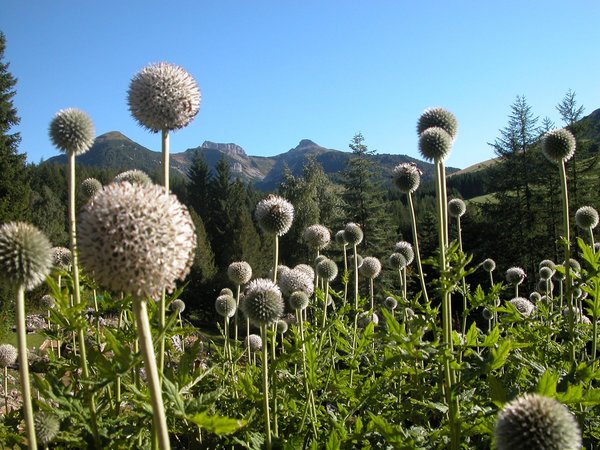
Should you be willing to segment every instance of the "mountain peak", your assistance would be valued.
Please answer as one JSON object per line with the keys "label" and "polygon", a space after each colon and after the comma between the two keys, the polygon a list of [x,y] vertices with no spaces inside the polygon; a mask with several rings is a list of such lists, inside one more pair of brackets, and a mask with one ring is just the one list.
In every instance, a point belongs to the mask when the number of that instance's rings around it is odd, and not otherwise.
{"label": "mountain peak", "polygon": [[299,143],[295,149],[302,149],[308,147],[321,147],[313,141],[308,139],[302,139]]}
{"label": "mountain peak", "polygon": [[247,156],[244,150],[241,146],[233,143],[216,143],[209,141],[204,141],[201,147],[208,149],[212,149],[220,151],[230,156]]}
{"label": "mountain peak", "polygon": [[103,140],[122,140],[129,141],[130,139],[119,131],[111,131],[98,136],[97,137],[96,139]]}

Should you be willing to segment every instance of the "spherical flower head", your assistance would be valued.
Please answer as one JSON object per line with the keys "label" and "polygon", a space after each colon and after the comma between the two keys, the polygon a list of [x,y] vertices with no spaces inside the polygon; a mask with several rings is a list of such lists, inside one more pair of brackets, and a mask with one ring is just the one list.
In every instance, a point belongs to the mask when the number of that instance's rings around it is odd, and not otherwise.
{"label": "spherical flower head", "polygon": [[539,292],[535,292],[535,291],[530,293],[529,299],[532,303],[536,303],[540,301],[541,299],[541,295]]}
{"label": "spherical flower head", "polygon": [[316,224],[310,226],[306,228],[303,234],[303,238],[309,248],[316,250],[322,249],[330,243],[331,237],[329,230],[322,225]]}
{"label": "spherical flower head", "polygon": [[34,426],[37,439],[40,444],[46,445],[54,440],[60,429],[60,422],[57,416],[53,414],[44,412],[39,412],[35,414],[34,421]]}
{"label": "spherical flower head", "polygon": [[429,161],[444,161],[449,154],[452,144],[452,138],[444,129],[437,127],[433,127],[425,130],[419,137],[419,151],[424,158]]}
{"label": "spherical flower head", "polygon": [[537,288],[539,292],[544,293],[548,292],[552,292],[554,287],[552,282],[551,279],[540,279],[538,282]]}
{"label": "spherical flower head", "polygon": [[72,263],[72,254],[70,249],[63,247],[51,247],[51,253],[52,263],[53,267],[60,269],[67,269]]}
{"label": "spherical flower head", "polygon": [[[285,273],[290,270],[291,270],[288,266],[279,264],[277,267],[277,280],[280,280],[284,273]],[[272,280],[273,274],[273,270],[272,267],[269,271],[269,278],[271,278]]]}
{"label": "spherical flower head", "polygon": [[599,222],[599,215],[597,211],[591,206],[583,206],[578,209],[575,214],[576,224],[581,228],[585,230],[592,229],[596,227]]}
{"label": "spherical flower head", "polygon": [[199,112],[201,97],[199,88],[193,77],[185,70],[179,66],[164,62],[160,62],[145,67],[132,78],[128,93],[128,102],[130,111],[135,119],[144,127],[153,132],[158,132],[164,130],[175,130],[187,126]]}
{"label": "spherical flower head", "polygon": [[373,312],[373,313],[366,311],[360,313],[357,320],[357,325],[361,328],[366,328],[368,324],[372,322],[375,326],[377,326],[379,322],[379,318],[377,314]]}
{"label": "spherical flower head", "polygon": [[10,222],[0,226],[0,280],[14,287],[22,287],[26,290],[31,290],[43,283],[51,268],[52,264],[51,245],[47,237],[37,228],[31,224],[20,222]]}
{"label": "spherical flower head", "polygon": [[219,294],[220,295],[225,295],[232,296],[234,295],[232,290],[229,288],[222,288]]}
{"label": "spherical flower head", "polygon": [[493,317],[493,312],[488,308],[484,308],[482,311],[482,317],[486,320],[491,320]]}
{"label": "spherical flower head", "polygon": [[215,309],[217,313],[221,316],[225,318],[229,318],[234,316],[236,311],[236,302],[235,298],[229,295],[220,295],[215,302]]}
{"label": "spherical flower head", "polygon": [[5,367],[12,366],[16,362],[18,355],[18,351],[13,345],[9,344],[0,344],[0,367],[4,368]]}
{"label": "spherical flower head", "polygon": [[392,311],[396,309],[398,305],[398,303],[396,299],[390,296],[389,296],[385,298],[384,302],[384,306],[388,309]]}
{"label": "spherical flower head", "polygon": [[175,312],[175,311],[179,313],[183,313],[186,307],[185,303],[183,300],[179,299],[175,299],[170,305],[170,309]]}
{"label": "spherical flower head", "polygon": [[581,433],[576,419],[565,406],[553,399],[536,394],[525,394],[504,406],[503,410],[497,416],[494,428],[495,445],[498,450],[530,450],[534,449],[555,450],[578,450],[582,447]]}
{"label": "spherical flower head", "polygon": [[53,296],[48,294],[41,296],[40,303],[43,308],[47,310],[52,309],[55,305],[55,300]]}
{"label": "spherical flower head", "polygon": [[512,267],[507,270],[505,274],[506,280],[509,284],[513,284],[517,285],[522,283],[526,277],[526,275],[523,269],[519,267]]}
{"label": "spherical flower head", "polygon": [[[357,268],[360,269],[363,263],[363,258],[361,255],[357,254],[356,256]],[[350,258],[349,262],[350,268],[354,269],[354,258]]]}
{"label": "spherical flower head", "polygon": [[271,194],[258,203],[255,212],[255,217],[260,227],[265,233],[280,236],[284,235],[290,228],[292,224],[294,216],[294,208],[292,204],[280,196]]}
{"label": "spherical flower head", "polygon": [[401,163],[394,168],[392,177],[395,185],[402,192],[407,194],[416,191],[420,184],[420,180],[422,173],[417,167],[415,163]]}
{"label": "spherical flower head", "polygon": [[195,228],[187,208],[178,201],[175,195],[165,193],[162,186],[152,185],[146,186],[124,182],[109,184],[87,204],[80,215],[78,232],[80,244],[80,256],[82,265],[93,275],[99,284],[111,290],[129,293],[138,298],[159,298],[163,289],[172,292],[176,281],[186,277],[191,267],[196,246]]}
{"label": "spherical flower head", "polygon": [[541,269],[543,267],[548,267],[553,271],[555,271],[556,267],[556,264],[552,261],[548,259],[544,259],[546,260],[542,260],[539,264],[539,268]]}
{"label": "spherical flower head", "polygon": [[100,181],[95,178],[87,178],[81,182],[81,189],[88,199],[92,197],[102,189],[102,185]]}
{"label": "spherical flower head", "polygon": [[539,274],[541,280],[549,280],[552,276],[554,274],[554,270],[547,266],[540,267]]}
{"label": "spherical flower head", "polygon": [[408,320],[412,319],[416,317],[416,314],[412,308],[407,307],[405,308],[404,309],[404,314]]}
{"label": "spherical flower head", "polygon": [[564,281],[566,278],[565,270],[565,266],[562,264],[560,264],[555,266],[556,269],[553,275],[553,278],[557,281]]}
{"label": "spherical flower head", "polygon": [[84,112],[80,110],[72,108],[68,108],[59,111],[51,121],[49,129],[49,133],[52,143],[62,152],[68,154],[80,155],[88,151],[95,139],[95,131],[93,123],[89,116]]}
{"label": "spherical flower head", "polygon": [[348,243],[345,239],[345,237],[344,230],[340,230],[336,232],[334,236],[335,242],[339,245],[344,246],[348,244]]}
{"label": "spherical flower head", "polygon": [[309,276],[305,271],[294,268],[283,272],[278,279],[278,284],[284,296],[288,296],[297,291],[302,291],[310,296],[314,291],[314,277]]}
{"label": "spherical flower head", "polygon": [[345,240],[348,244],[353,246],[361,243],[363,239],[364,235],[362,230],[360,226],[355,223],[351,222],[345,225],[344,232],[344,236]]}
{"label": "spherical flower head", "polygon": [[451,199],[448,203],[448,214],[452,217],[457,218],[461,217],[465,214],[466,210],[466,204],[462,199],[457,198]]}
{"label": "spherical flower head", "polygon": [[278,319],[276,323],[276,329],[278,334],[285,334],[288,330],[289,325],[287,324],[289,323],[282,319]]}
{"label": "spherical flower head", "polygon": [[430,108],[424,111],[419,118],[417,125],[417,133],[420,135],[426,130],[432,127],[437,127],[441,128],[449,134],[453,140],[456,136],[458,127],[456,118],[453,113],[443,108],[437,107],[433,108]]}
{"label": "spherical flower head", "polygon": [[396,253],[400,253],[405,258],[407,266],[413,262],[415,256],[413,246],[409,242],[405,241],[400,241],[395,243],[394,250]]}
{"label": "spherical flower head", "polygon": [[295,291],[289,296],[288,301],[291,309],[295,311],[298,310],[304,310],[308,306],[309,302],[309,298],[307,294],[303,291]]}
{"label": "spherical flower head", "polygon": [[510,300],[510,302],[518,311],[521,315],[525,317],[529,317],[533,312],[535,308],[534,304],[527,299],[522,297],[517,297]]}
{"label": "spherical flower head", "polygon": [[250,334],[245,338],[244,343],[245,348],[249,349],[251,353],[252,352],[257,352],[261,350],[262,348],[262,340],[260,336],[255,334]]}
{"label": "spherical flower head", "polygon": [[307,264],[299,264],[294,267],[294,270],[298,270],[304,272],[312,279],[314,279],[315,275],[314,269],[311,266]]}
{"label": "spherical flower head", "polygon": [[542,138],[541,142],[544,155],[552,162],[567,162],[574,154],[576,146],[576,141],[571,132],[563,128],[564,129],[556,129],[548,131]]}
{"label": "spherical flower head", "polygon": [[251,323],[257,326],[270,325],[275,323],[282,315],[284,311],[284,303],[282,298],[281,289],[270,280],[266,279],[255,279],[248,284],[245,293],[245,299],[241,306],[242,310]]}
{"label": "spherical flower head", "polygon": [[[571,271],[577,273],[581,271],[581,266],[579,262],[575,259],[570,257],[568,265],[570,267]],[[562,264],[565,268],[567,265],[563,260],[563,264]]]}
{"label": "spherical flower head", "polygon": [[229,265],[227,271],[228,276],[231,282],[238,286],[243,285],[249,282],[252,276],[252,269],[249,263],[242,261],[237,261],[239,262],[234,262]]}
{"label": "spherical flower head", "polygon": [[333,260],[329,259],[325,259],[317,264],[316,269],[317,274],[319,277],[328,281],[333,281],[337,277],[338,273],[338,269],[337,265]]}
{"label": "spherical flower head", "polygon": [[394,268],[397,269],[401,269],[407,266],[407,262],[405,256],[400,253],[396,252],[392,254],[391,254],[389,258],[390,265]]}
{"label": "spherical flower head", "polygon": [[373,279],[377,277],[380,273],[382,268],[381,262],[376,257],[368,256],[363,259],[363,263],[360,269],[360,274],[368,278]]}
{"label": "spherical flower head", "polygon": [[495,270],[496,265],[494,260],[490,258],[488,258],[484,260],[482,264],[483,269],[487,272],[491,272]]}
{"label": "spherical flower head", "polygon": [[126,182],[133,184],[151,185],[153,183],[149,175],[147,175],[143,170],[133,169],[120,173],[114,177],[113,182],[117,183]]}

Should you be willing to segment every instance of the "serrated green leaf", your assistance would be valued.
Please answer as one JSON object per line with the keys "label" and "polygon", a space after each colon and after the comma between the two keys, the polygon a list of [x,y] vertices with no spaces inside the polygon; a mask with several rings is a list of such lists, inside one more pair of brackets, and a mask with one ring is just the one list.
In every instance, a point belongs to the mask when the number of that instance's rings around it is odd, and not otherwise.
{"label": "serrated green leaf", "polygon": [[210,432],[220,435],[230,434],[235,432],[247,424],[243,419],[234,419],[226,417],[214,415],[210,415],[205,412],[195,414],[194,416],[188,416],[188,420],[189,420],[196,424],[201,428]]}
{"label": "serrated green leaf", "polygon": [[556,389],[559,378],[559,375],[547,369],[540,378],[537,388],[537,392],[542,395],[550,397],[554,397],[556,393]]}
{"label": "serrated green leaf", "polygon": [[506,390],[502,383],[496,376],[491,375],[487,378],[490,389],[490,397],[492,401],[496,406],[500,407],[505,404],[508,398]]}

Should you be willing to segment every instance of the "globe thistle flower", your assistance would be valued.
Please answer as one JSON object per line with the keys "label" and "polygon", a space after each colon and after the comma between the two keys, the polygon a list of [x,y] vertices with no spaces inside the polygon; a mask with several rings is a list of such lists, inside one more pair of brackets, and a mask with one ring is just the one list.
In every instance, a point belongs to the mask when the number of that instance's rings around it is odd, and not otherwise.
{"label": "globe thistle flower", "polygon": [[526,275],[523,269],[519,267],[512,267],[507,270],[505,274],[506,280],[509,284],[514,284],[518,285],[522,283],[526,277]]}
{"label": "globe thistle flower", "polygon": [[538,291],[543,293],[548,292],[552,292],[554,287],[552,282],[551,279],[540,279],[538,282],[537,288]]}
{"label": "globe thistle flower", "polygon": [[392,177],[395,185],[400,191],[407,194],[416,191],[420,184],[420,179],[423,172],[419,169],[418,169],[415,163],[402,163],[394,167]]}
{"label": "globe thistle flower", "polygon": [[576,321],[578,321],[582,314],[581,310],[577,307],[573,307],[569,308],[570,307],[564,307],[562,311],[562,313],[563,317],[568,318],[570,317],[568,316],[572,316],[574,317]]}
{"label": "globe thistle flower", "polygon": [[52,309],[55,305],[55,300],[53,296],[48,294],[41,296],[40,302],[42,307],[47,310]]}
{"label": "globe thistle flower", "polygon": [[84,112],[80,110],[72,108],[68,108],[59,111],[51,121],[49,129],[49,135],[54,146],[64,153],[77,156],[83,154],[89,150],[93,143],[95,138],[95,132],[93,123],[89,116]]}
{"label": "globe thistle flower", "polygon": [[287,324],[289,323],[282,319],[278,319],[276,323],[276,329],[278,334],[285,334],[288,330],[289,325]]}
{"label": "globe thistle flower", "polygon": [[560,264],[555,266],[557,270],[554,272],[553,277],[556,281],[563,281],[566,279],[565,268],[563,264]]}
{"label": "globe thistle flower", "polygon": [[535,303],[540,302],[541,298],[541,294],[538,292],[534,292],[536,291],[532,292],[531,291],[529,298],[530,301],[535,304]]}
{"label": "globe thistle flower", "polygon": [[43,283],[51,268],[52,263],[51,246],[46,236],[37,228],[31,224],[20,222],[10,222],[0,226],[0,280],[15,287],[22,287],[26,290],[31,290]]}
{"label": "globe thistle flower", "polygon": [[255,217],[260,227],[265,233],[280,236],[284,235],[290,228],[292,224],[294,216],[294,209],[293,205],[282,197],[271,194],[258,203],[255,212]]}
{"label": "globe thistle flower", "polygon": [[[279,264],[277,267],[277,280],[281,280],[279,279],[288,271],[293,270],[288,267],[288,266]],[[269,278],[273,279],[273,270],[272,267],[269,271]],[[314,276],[310,278],[314,278]]]}
{"label": "globe thistle flower", "polygon": [[509,301],[518,311],[521,315],[525,317],[529,317],[533,312],[535,308],[534,304],[529,301],[529,300],[522,297],[516,297]]}
{"label": "globe thistle flower", "polygon": [[440,127],[454,139],[456,137],[458,125],[455,116],[449,111],[439,107],[434,108],[430,108],[424,111],[419,118],[417,125],[417,133],[420,135],[426,130],[432,127]]}
{"label": "globe thistle flower", "polygon": [[317,264],[316,269],[317,274],[319,277],[328,281],[333,281],[337,277],[338,273],[338,269],[337,265],[333,260],[329,259],[325,259]]}
{"label": "globe thistle flower", "polygon": [[545,280],[549,280],[552,276],[554,274],[554,270],[547,266],[542,266],[544,267],[540,267],[539,272],[540,279]]}
{"label": "globe thistle flower", "polygon": [[372,313],[368,311],[364,311],[359,314],[357,321],[357,325],[361,328],[366,328],[371,321],[375,326],[377,326],[379,322],[379,318],[377,314],[373,312],[374,313]]}
{"label": "globe thistle flower", "polygon": [[221,316],[225,318],[229,318],[234,316],[236,311],[236,302],[235,298],[229,295],[220,295],[215,302],[215,309],[217,313]]}
{"label": "globe thistle flower", "polygon": [[348,243],[345,239],[345,235],[344,230],[338,230],[334,236],[335,242],[339,245],[343,246],[348,244]]}
{"label": "globe thistle flower", "polygon": [[319,255],[315,258],[314,263],[315,266],[319,264],[322,261],[329,258],[325,257],[327,256],[320,254],[322,255]]}
{"label": "globe thistle flower", "polygon": [[548,131],[542,138],[541,142],[542,146],[542,151],[549,160],[557,163],[562,161],[565,162],[569,160],[574,154],[576,146],[576,141],[573,135],[568,130],[564,129],[556,129]]}
{"label": "globe thistle flower", "polygon": [[406,265],[410,265],[413,261],[415,256],[412,244],[406,241],[400,241],[395,243],[394,252],[399,253],[404,257],[406,261]]}
{"label": "globe thistle flower", "polygon": [[242,261],[234,262],[229,265],[227,271],[228,276],[231,282],[238,286],[243,285],[249,282],[252,276],[252,269],[249,263]]}
{"label": "globe thistle flower", "polygon": [[284,296],[288,296],[297,291],[303,291],[309,296],[313,294],[314,290],[314,282],[313,284],[314,277],[309,276],[305,271],[294,269],[290,269],[283,272],[278,280],[278,284]]}
{"label": "globe thistle flower", "polygon": [[412,318],[416,317],[416,314],[412,308],[407,307],[403,309],[404,316],[405,316],[407,320],[414,319]]}
{"label": "globe thistle flower", "polygon": [[390,296],[389,296],[385,298],[384,302],[384,306],[388,309],[392,311],[396,309],[398,305],[398,303],[396,299]]}
{"label": "globe thistle flower", "polygon": [[319,224],[315,224],[310,226],[306,228],[303,234],[303,238],[309,248],[316,250],[322,249],[329,244],[331,238],[329,230],[325,227]]}
{"label": "globe thistle flower", "polygon": [[18,355],[18,351],[13,345],[9,344],[0,344],[0,367],[4,368],[11,366],[16,362]]}
{"label": "globe thistle flower", "polygon": [[556,400],[536,394],[525,394],[504,406],[503,410],[497,416],[494,428],[495,445],[498,450],[529,450],[533,449],[556,450],[579,450],[582,444],[581,433],[577,421],[567,408]]}
{"label": "globe thistle flower", "polygon": [[241,305],[242,310],[251,323],[257,326],[270,325],[276,322],[282,315],[284,311],[284,305],[280,288],[270,280],[264,279],[255,279],[248,284],[245,293],[245,297],[244,301]]}
{"label": "globe thistle flower", "polygon": [[102,185],[100,181],[95,178],[87,178],[81,182],[81,187],[82,191],[83,191],[87,198],[91,198],[98,192],[102,189]]}
{"label": "globe thistle flower", "polygon": [[466,210],[466,205],[463,200],[458,198],[453,198],[448,203],[448,214],[452,217],[457,218],[461,217],[465,214]]}
{"label": "globe thistle flower", "polygon": [[164,288],[171,293],[177,280],[184,280],[192,265],[196,241],[194,226],[187,208],[178,201],[175,195],[165,193],[163,187],[155,185],[145,186],[124,182],[110,184],[94,197],[93,203],[88,203],[80,216],[79,233],[81,263],[95,278],[98,283],[112,290],[126,292],[138,297],[158,298]]}
{"label": "globe thistle flower", "polygon": [[179,313],[180,314],[184,312],[186,307],[185,303],[183,300],[179,299],[175,299],[170,305],[170,307],[171,311],[175,312],[175,311]]}
{"label": "globe thistle flower", "polygon": [[307,264],[299,264],[294,267],[294,271],[295,270],[301,271],[305,273],[312,279],[314,279],[315,275],[314,269],[309,265]]}
{"label": "globe thistle flower", "polygon": [[52,263],[53,267],[60,269],[67,269],[72,263],[72,254],[70,249],[63,247],[51,247],[51,253]]}
{"label": "globe thistle flower", "polygon": [[38,412],[34,418],[34,425],[37,441],[45,446],[53,440],[54,440],[60,429],[60,422],[57,416],[53,414],[44,412]]}
{"label": "globe thistle flower", "polygon": [[295,291],[289,296],[288,301],[291,309],[295,311],[298,310],[304,310],[308,306],[309,302],[309,298],[307,294],[303,291]]}
{"label": "globe thistle flower", "polygon": [[591,206],[581,206],[576,212],[575,216],[576,224],[581,228],[585,230],[592,229],[598,225],[599,221],[599,215],[597,211]]}
{"label": "globe thistle flower", "polygon": [[422,132],[419,138],[419,150],[424,159],[431,161],[444,161],[449,154],[452,144],[452,138],[444,129],[437,127],[431,127]]}
{"label": "globe thistle flower", "polygon": [[113,182],[115,183],[128,182],[132,184],[150,185],[153,184],[151,179],[143,170],[133,169],[120,173],[114,177]]}
{"label": "globe thistle flower", "polygon": [[[357,254],[356,256],[357,264],[358,269],[360,269],[362,265],[364,260],[362,256]],[[349,262],[350,268],[353,269],[354,267],[354,258],[351,258]]]}
{"label": "globe thistle flower", "polygon": [[539,268],[541,269],[543,267],[548,267],[553,271],[555,271],[556,267],[556,264],[552,261],[548,259],[544,259],[546,260],[542,260],[539,264]]}
{"label": "globe thistle flower", "polygon": [[396,269],[401,269],[407,266],[407,262],[405,256],[402,254],[397,252],[390,255],[389,259],[388,259],[391,266]]}
{"label": "globe thistle flower", "polygon": [[352,246],[360,244],[362,242],[364,235],[362,230],[360,226],[355,223],[351,222],[345,225],[344,232],[344,238],[347,243]]}
{"label": "globe thistle flower", "polygon": [[368,256],[363,259],[363,263],[360,268],[360,274],[368,278],[373,279],[377,277],[380,273],[382,268],[381,263],[376,257]]}
{"label": "globe thistle flower", "polygon": [[222,288],[219,294],[220,295],[225,295],[232,296],[233,298],[234,294],[233,291],[229,288]]}
{"label": "globe thistle flower", "polygon": [[493,312],[488,308],[484,308],[482,311],[482,316],[484,319],[489,321],[490,320],[493,318]]}
{"label": "globe thistle flower", "polygon": [[496,265],[494,260],[490,258],[488,258],[484,260],[482,264],[483,269],[487,272],[491,272],[495,270]]}
{"label": "globe thistle flower", "polygon": [[[579,262],[575,259],[570,257],[568,265],[570,268],[572,272],[579,273],[581,270],[581,266]],[[565,267],[567,266],[566,262],[564,261],[563,260],[562,266]]]}
{"label": "globe thistle flower", "polygon": [[199,87],[193,77],[181,67],[164,62],[160,62],[145,67],[132,78],[128,93],[128,102],[130,111],[135,119],[144,127],[153,132],[179,129],[188,125],[198,113],[201,99]]}
{"label": "globe thistle flower", "polygon": [[262,340],[260,336],[255,334],[250,334],[245,338],[244,343],[245,348],[249,349],[251,353],[259,352],[262,348]]}

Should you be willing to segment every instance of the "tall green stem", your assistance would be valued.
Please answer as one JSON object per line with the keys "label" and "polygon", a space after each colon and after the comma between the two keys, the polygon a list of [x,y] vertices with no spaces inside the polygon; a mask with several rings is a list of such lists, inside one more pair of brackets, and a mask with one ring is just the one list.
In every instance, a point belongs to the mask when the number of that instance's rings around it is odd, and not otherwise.
{"label": "tall green stem", "polygon": [[407,195],[411,217],[411,222],[413,238],[413,245],[415,252],[415,257],[418,269],[423,295],[425,302],[429,302],[422,266],[419,245],[419,243],[414,205],[412,197],[412,193],[409,192]]}
{"label": "tall green stem", "polygon": [[269,403],[268,399],[269,395],[268,368],[268,343],[267,326],[264,324],[260,326],[261,331],[261,335],[263,343],[262,350],[262,360],[263,401],[263,405],[265,417],[265,430],[266,436],[265,438],[267,450],[271,450],[272,446],[271,426],[270,421]]}
{"label": "tall green stem", "polygon": [[[162,177],[163,185],[165,189],[165,194],[169,195],[170,191],[170,174],[169,151],[170,153],[169,144],[169,129],[163,129],[161,133],[162,165],[163,172]],[[166,323],[166,294],[163,288],[159,305],[159,321],[161,332],[163,331]],[[164,332],[160,339],[158,353],[158,368],[161,374],[162,374],[164,368],[165,348],[165,335]]]}
{"label": "tall green stem", "polygon": [[359,294],[358,271],[358,259],[357,246],[355,245],[354,244],[353,249],[354,267],[353,265],[354,273],[354,290],[355,294],[354,305],[355,310],[359,309],[358,308],[359,298]]}
{"label": "tall green stem", "polygon": [[23,286],[19,286],[17,294],[16,319],[19,361],[19,368],[25,424],[26,433],[30,449],[37,449],[36,435],[35,432],[29,375],[27,351],[26,328],[25,303],[24,294],[25,291]]}
{"label": "tall green stem", "polygon": [[278,236],[279,235],[275,234],[274,239],[274,252],[273,273],[273,283],[277,283],[278,260],[279,248],[279,243]]}

